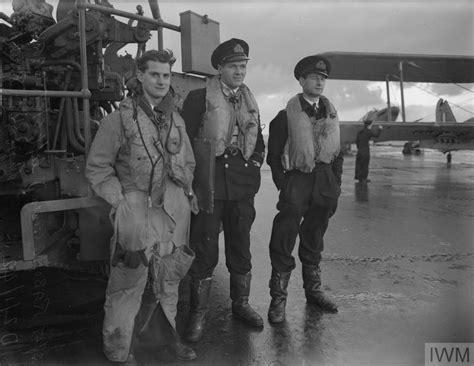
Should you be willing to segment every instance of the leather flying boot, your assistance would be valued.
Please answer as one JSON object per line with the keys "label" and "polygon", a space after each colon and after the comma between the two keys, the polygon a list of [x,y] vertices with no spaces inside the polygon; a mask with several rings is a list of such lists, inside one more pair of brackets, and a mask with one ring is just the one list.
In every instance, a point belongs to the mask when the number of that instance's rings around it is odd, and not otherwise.
{"label": "leather flying boot", "polygon": [[326,297],[321,288],[321,281],[320,270],[319,266],[313,266],[303,265],[303,280],[306,298],[308,303],[315,305],[319,307],[323,310],[329,312],[336,313],[338,310],[337,305],[327,297]]}
{"label": "leather flying boot", "polygon": [[257,312],[249,305],[248,300],[250,292],[251,274],[249,271],[247,274],[243,275],[232,273],[230,275],[230,296],[232,300],[232,312],[234,316],[251,326],[258,327],[263,327],[263,320]]}
{"label": "leather flying boot", "polygon": [[184,335],[185,339],[190,342],[198,342],[202,337],[208,305],[212,281],[212,277],[200,280],[196,279],[191,279],[190,290],[190,313],[188,323]]}
{"label": "leather flying boot", "polygon": [[168,348],[174,357],[179,360],[184,361],[188,361],[193,360],[197,358],[197,356],[194,350],[190,347],[184,344],[180,341],[179,340],[174,343],[168,346]]}
{"label": "leather flying boot", "polygon": [[272,270],[271,278],[269,282],[270,292],[272,298],[268,312],[268,320],[272,323],[280,323],[284,321],[286,317],[285,311],[287,296],[287,288],[291,273],[292,272],[282,272],[280,273],[274,270]]}

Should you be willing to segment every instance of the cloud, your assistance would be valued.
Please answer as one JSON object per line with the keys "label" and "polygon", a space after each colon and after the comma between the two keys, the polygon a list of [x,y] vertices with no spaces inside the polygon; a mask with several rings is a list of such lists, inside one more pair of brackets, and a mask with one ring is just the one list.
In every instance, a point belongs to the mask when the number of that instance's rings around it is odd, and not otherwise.
{"label": "cloud", "polygon": [[279,64],[269,63],[269,62],[253,65],[252,60],[249,61],[246,78],[246,82],[256,94],[277,94],[283,90],[286,94],[294,89],[295,92],[301,90],[297,80],[293,77],[293,69],[286,68]]}
{"label": "cloud", "polygon": [[371,83],[366,82],[352,81],[328,80],[326,87],[326,94],[339,111],[349,110],[363,106],[369,106],[377,108],[381,108],[385,107],[385,101],[382,97],[382,88],[378,86],[371,87]]}
{"label": "cloud", "polygon": [[467,91],[468,88],[474,94],[474,84],[462,84],[458,85],[452,84],[429,84],[428,87],[431,92],[437,95],[446,97],[450,97],[459,95]]}

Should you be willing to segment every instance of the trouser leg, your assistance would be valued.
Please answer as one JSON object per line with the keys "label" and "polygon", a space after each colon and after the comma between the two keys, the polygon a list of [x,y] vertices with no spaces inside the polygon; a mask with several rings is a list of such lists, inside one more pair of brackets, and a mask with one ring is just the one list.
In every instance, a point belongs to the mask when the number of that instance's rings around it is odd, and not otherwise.
{"label": "trouser leg", "polygon": [[194,250],[196,256],[189,272],[191,277],[190,284],[190,312],[184,336],[187,341],[192,342],[198,342],[202,337],[205,324],[212,281],[212,275],[215,268],[218,263],[218,239],[222,213],[224,209],[224,201],[216,200],[213,213],[207,213],[202,211],[197,215],[192,218],[191,229],[190,247]]}
{"label": "trouser leg", "polygon": [[169,349],[174,356],[178,359],[184,361],[192,360],[198,358],[194,350],[181,342],[179,335],[176,330],[176,322],[175,320],[177,312],[178,293],[179,287],[179,281],[168,281],[164,280],[162,287],[162,292],[160,298],[160,303],[158,309],[162,311],[171,329],[170,332],[171,334],[169,344]]}
{"label": "trouser leg", "polygon": [[360,149],[357,154],[356,156],[356,160],[355,179],[360,180],[362,180],[367,179],[369,170],[370,155],[370,151],[366,149]]}
{"label": "trouser leg", "polygon": [[314,175],[296,172],[289,172],[285,177],[285,182],[280,193],[279,200],[277,205],[278,213],[274,218],[269,248],[272,267],[272,273],[269,283],[271,299],[272,298],[268,312],[268,318],[271,323],[279,323],[284,321],[286,316],[285,311],[287,296],[287,288],[291,272],[296,266],[294,258],[292,254],[299,231],[301,219],[304,213],[308,208],[311,201],[311,193],[314,179]]}
{"label": "trouser leg", "polygon": [[359,180],[363,179],[362,176],[362,157],[360,151],[358,151],[356,155],[355,168],[355,172],[354,179]]}
{"label": "trouser leg", "polygon": [[162,290],[159,296],[160,300],[158,303],[155,296],[152,292],[150,286],[147,286],[144,293],[141,308],[136,320],[136,334],[145,336],[152,337],[155,345],[166,345],[170,351],[178,360],[194,360],[197,356],[193,349],[183,344],[175,326],[176,302],[178,287],[178,281],[168,281],[164,280],[162,286]]}
{"label": "trouser leg", "polygon": [[225,208],[222,217],[225,241],[226,264],[230,274],[230,296],[232,300],[232,311],[235,317],[252,326],[259,327],[263,327],[263,320],[254,309],[250,306],[249,300],[251,277],[250,231],[255,218],[254,200],[252,196],[251,198],[233,201],[226,201]]}
{"label": "trouser leg", "polygon": [[333,202],[329,205],[318,205],[314,204],[308,210],[305,215],[299,231],[300,243],[298,251],[298,255],[302,263],[308,265],[319,265],[321,258],[321,254],[324,249],[324,236],[328,227],[330,217],[334,215],[337,207],[337,200],[330,200]]}
{"label": "trouser leg", "polygon": [[295,260],[291,252],[293,252],[298,234],[301,215],[298,209],[292,205],[287,205],[274,217],[269,248],[272,268],[279,272],[288,272],[294,269],[296,266]]}
{"label": "trouser leg", "polygon": [[195,253],[195,258],[189,272],[191,278],[198,279],[203,279],[212,277],[213,272],[218,263],[219,249],[218,244],[219,236],[219,232],[225,201],[219,200],[215,200],[214,211],[211,213],[200,211],[198,215],[192,217],[191,225],[190,246]]}
{"label": "trouser leg", "polygon": [[225,250],[226,265],[230,273],[245,274],[249,273],[252,267],[251,263],[250,240],[250,234],[251,228],[256,216],[256,212],[254,206],[254,200],[252,196],[251,198],[233,201],[226,201],[222,215],[222,220],[224,232]]}
{"label": "trouser leg", "polygon": [[296,267],[295,260],[292,254],[300,228],[301,219],[311,203],[311,195],[314,177],[313,174],[308,174],[296,172],[288,172],[285,177],[285,182],[280,194],[277,206],[278,212],[273,221],[271,237],[269,247],[272,269],[279,273],[290,272]]}
{"label": "trouser leg", "polygon": [[106,291],[106,298],[104,308],[105,314],[103,326],[103,340],[104,352],[109,360],[114,361],[122,362],[126,361],[131,348],[132,337],[134,328],[135,318],[139,310],[148,275],[148,268],[142,265],[135,269],[127,268],[121,262],[116,266],[112,266]]}
{"label": "trouser leg", "polygon": [[308,303],[316,305],[326,311],[333,312],[337,312],[337,305],[326,296],[321,288],[321,274],[320,267],[321,253],[324,248],[324,235],[328,227],[329,219],[335,212],[337,205],[337,200],[328,200],[329,204],[325,206],[313,205],[307,213],[301,226],[300,235],[299,257],[303,265],[303,285]]}

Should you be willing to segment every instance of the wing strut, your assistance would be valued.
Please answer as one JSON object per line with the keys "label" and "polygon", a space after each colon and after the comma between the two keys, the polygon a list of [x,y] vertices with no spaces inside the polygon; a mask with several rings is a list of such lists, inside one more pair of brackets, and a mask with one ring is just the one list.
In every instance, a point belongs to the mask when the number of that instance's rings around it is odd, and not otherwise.
{"label": "wing strut", "polygon": [[401,101],[401,105],[402,111],[401,109],[402,115],[402,121],[405,122],[406,122],[405,108],[404,98],[403,79],[403,61],[400,61],[399,63],[400,81]]}
{"label": "wing strut", "polygon": [[390,99],[389,80],[389,74],[386,74],[385,80],[386,82],[387,103],[387,121],[390,122],[391,122],[391,104]]}

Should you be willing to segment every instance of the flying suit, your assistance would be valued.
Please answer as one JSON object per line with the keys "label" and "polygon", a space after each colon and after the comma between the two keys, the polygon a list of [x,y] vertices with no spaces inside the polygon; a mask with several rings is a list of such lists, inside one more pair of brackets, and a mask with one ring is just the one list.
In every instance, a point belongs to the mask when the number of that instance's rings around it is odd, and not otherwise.
{"label": "flying suit", "polygon": [[[112,205],[111,217],[114,224],[114,235],[110,250],[112,259],[119,243],[125,251],[143,251],[149,261],[153,251],[157,251],[161,257],[171,253],[174,248],[187,244],[190,219],[190,204],[186,194],[190,192],[195,164],[194,158],[183,120],[175,110],[172,97],[168,94],[156,108],[154,122],[132,97],[120,103],[120,108],[104,118],[92,144],[86,167],[86,176],[95,192]],[[136,268],[130,268],[121,262],[112,266],[106,291],[105,314],[103,329],[104,353],[112,361],[126,361],[132,340],[135,318],[139,310],[148,275],[148,266],[141,264]],[[164,279],[160,287],[163,292],[156,297],[171,325],[175,326],[175,320],[179,281],[168,281]]]}

